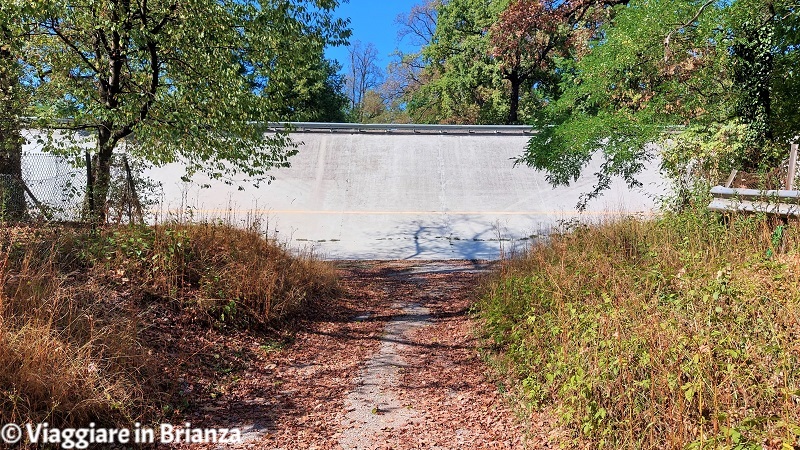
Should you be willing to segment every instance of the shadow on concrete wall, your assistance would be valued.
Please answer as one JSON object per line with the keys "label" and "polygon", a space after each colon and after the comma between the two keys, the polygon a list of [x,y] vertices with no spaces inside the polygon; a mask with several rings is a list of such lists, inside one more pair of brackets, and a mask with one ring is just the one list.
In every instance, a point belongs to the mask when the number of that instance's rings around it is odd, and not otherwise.
{"label": "shadow on concrete wall", "polygon": [[365,236],[365,240],[374,240],[381,248],[375,251],[394,259],[429,259],[494,260],[525,249],[532,236],[512,236],[499,224],[473,218],[462,220],[449,217],[442,221],[430,221],[416,220],[404,225],[397,226],[389,232],[379,233],[371,233]]}

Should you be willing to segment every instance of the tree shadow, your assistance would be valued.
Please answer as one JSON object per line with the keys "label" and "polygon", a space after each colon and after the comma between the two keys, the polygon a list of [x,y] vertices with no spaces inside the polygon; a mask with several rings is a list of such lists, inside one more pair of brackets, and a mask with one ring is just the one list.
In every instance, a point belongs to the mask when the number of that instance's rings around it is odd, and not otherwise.
{"label": "tree shadow", "polygon": [[386,259],[401,260],[497,260],[512,252],[523,248],[537,232],[526,235],[512,234],[512,229],[501,225],[498,221],[492,222],[479,215],[466,215],[446,216],[440,219],[417,219],[385,231],[370,234],[367,238],[375,242],[381,249],[375,252]]}

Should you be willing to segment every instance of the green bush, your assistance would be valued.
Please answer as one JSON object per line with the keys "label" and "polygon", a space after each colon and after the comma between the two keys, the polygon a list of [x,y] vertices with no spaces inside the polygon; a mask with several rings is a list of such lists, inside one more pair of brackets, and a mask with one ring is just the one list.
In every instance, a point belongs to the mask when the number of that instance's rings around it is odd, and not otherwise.
{"label": "green bush", "polygon": [[581,227],[550,238],[520,258],[504,263],[498,275],[487,283],[477,308],[492,357],[518,381],[519,391],[535,408],[553,406],[571,439],[570,446],[607,448],[791,448],[800,444],[800,290],[800,238],[792,225],[785,234],[784,253],[773,237],[774,225],[762,217],[736,218],[726,224],[717,216],[698,209],[647,221],[632,218],[596,227]]}

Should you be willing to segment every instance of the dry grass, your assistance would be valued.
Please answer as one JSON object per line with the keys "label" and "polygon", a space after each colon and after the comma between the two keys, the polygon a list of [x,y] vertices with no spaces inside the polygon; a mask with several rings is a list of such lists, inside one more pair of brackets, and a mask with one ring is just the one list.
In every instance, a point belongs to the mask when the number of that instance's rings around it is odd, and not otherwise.
{"label": "dry grass", "polygon": [[220,329],[261,327],[302,308],[305,302],[338,291],[334,269],[307,256],[295,256],[256,232],[238,230],[226,225],[163,225],[155,227],[111,228],[92,233],[86,230],[65,228],[7,228],[0,230],[0,423],[49,422],[51,426],[87,425],[91,420],[100,424],[129,426],[136,420],[155,420],[167,395],[162,390],[172,382],[164,379],[152,360],[157,357],[141,337],[155,305],[163,304],[163,310],[194,310],[203,324]]}
{"label": "dry grass", "polygon": [[527,402],[536,407],[554,406],[563,425],[570,431],[572,447],[609,448],[797,448],[800,442],[800,237],[795,223],[788,229],[783,250],[773,234],[775,224],[756,217],[734,219],[728,226],[706,211],[694,211],[650,221],[631,219],[590,228],[577,228],[543,243],[521,258],[505,263],[499,275],[485,286],[485,293],[478,307],[489,343],[500,366],[516,379]]}
{"label": "dry grass", "polygon": [[152,296],[175,299],[198,306],[209,315],[208,319],[220,325],[262,326],[298,311],[307,300],[335,294],[339,288],[332,265],[320,263],[309,254],[294,255],[255,231],[239,229],[222,224],[172,225],[142,228],[122,228],[104,233],[93,248],[94,258],[103,262],[105,274],[118,284],[132,284],[147,291]]}

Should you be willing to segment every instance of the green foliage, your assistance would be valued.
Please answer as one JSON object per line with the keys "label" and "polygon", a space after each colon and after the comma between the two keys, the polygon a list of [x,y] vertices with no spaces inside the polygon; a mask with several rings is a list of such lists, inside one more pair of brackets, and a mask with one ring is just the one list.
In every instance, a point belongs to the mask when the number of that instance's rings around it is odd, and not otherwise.
{"label": "green foliage", "polygon": [[[409,107],[412,117],[422,117],[428,120],[458,123],[501,123],[512,124],[529,122],[543,104],[558,96],[561,88],[558,83],[565,71],[556,65],[557,60],[573,60],[586,52],[588,40],[594,36],[599,26],[613,16],[613,7],[628,0],[558,2],[543,0],[459,0],[446,2],[428,2],[425,8],[436,8],[436,14],[423,14],[424,20],[407,22],[412,32],[419,36],[420,23],[428,24],[432,17],[436,17],[435,32],[421,52],[422,66],[410,91]],[[418,10],[411,17],[421,17]],[[416,55],[409,55],[414,62]]]}
{"label": "green foliage", "polygon": [[505,262],[498,277],[486,284],[483,298],[477,307],[491,352],[518,382],[519,391],[528,403],[540,408],[552,405],[572,439],[567,448],[760,448],[765,441],[773,448],[800,444],[800,360],[796,318],[800,312],[800,300],[796,286],[800,279],[800,242],[793,226],[775,231],[763,217],[736,218],[727,226],[702,206],[647,222],[633,218],[596,227],[579,227],[542,243],[518,260]]}
{"label": "green foliage", "polygon": [[666,159],[669,170],[719,160],[719,167],[752,170],[774,166],[786,151],[786,140],[799,133],[797,108],[790,110],[788,92],[797,93],[797,79],[790,65],[798,56],[797,12],[791,2],[767,2],[740,0],[722,3],[690,0],[633,0],[626,6],[617,7],[613,20],[604,23],[585,56],[560,60],[562,94],[536,115],[535,127],[544,131],[533,138],[520,161],[548,172],[554,185],[573,181],[594,155],[599,153],[605,162],[594,190],[586,199],[597,195],[608,186],[609,177],[618,176],[633,184],[643,161],[653,156],[655,147],[648,148],[646,143],[658,143],[667,149]]}
{"label": "green foliage", "polygon": [[415,95],[409,104],[413,116],[416,110],[424,109],[435,103],[439,112],[439,120],[458,123],[503,123],[507,117],[508,100],[499,66],[492,59],[488,30],[508,4],[508,0],[452,0],[439,6],[436,30],[431,42],[421,51],[433,74]]}
{"label": "green foliage", "polygon": [[297,121],[342,123],[347,121],[346,111],[349,101],[344,92],[345,83],[344,76],[339,73],[342,66],[335,61],[321,59],[319,63],[311,70],[305,73],[305,77],[292,87],[292,93],[296,94],[296,99],[290,102],[286,109],[292,109],[281,116],[282,120]]}
{"label": "green foliage", "polygon": [[771,107],[772,114],[770,118],[775,139],[786,141],[793,139],[800,129],[800,114],[798,114],[797,101],[800,96],[800,71],[795,70],[800,64],[800,54],[797,50],[797,46],[800,41],[800,15],[796,10],[791,14],[784,15],[780,23],[774,31],[774,41],[778,57],[773,60],[773,71],[780,76],[770,78],[772,100]]}
{"label": "green foliage", "polygon": [[660,134],[661,128],[644,123],[637,117],[618,116],[610,113],[603,113],[594,115],[581,114],[573,117],[559,126],[543,126],[531,140],[523,160],[526,164],[539,168],[546,168],[548,181],[554,185],[566,185],[578,178],[583,168],[598,151],[604,159],[600,171],[596,173],[598,180],[592,191],[582,194],[578,207],[583,208],[588,202],[610,186],[614,176],[622,177],[630,186],[637,186],[638,182],[635,176],[651,157],[646,144]]}
{"label": "green foliage", "polygon": [[[285,134],[266,134],[267,122],[287,119],[294,112],[312,117],[326,113],[321,105],[303,104],[316,95],[329,94],[331,69],[320,59],[325,45],[343,43],[348,34],[345,22],[331,17],[337,0],[287,0],[263,2],[256,0],[195,0],[180,2],[161,0],[137,3],[115,0],[109,2],[45,0],[30,2],[14,1],[31,5],[24,18],[29,25],[23,40],[24,79],[33,89],[33,103],[40,119],[36,126],[52,129],[63,128],[62,118],[70,118],[69,129],[94,131],[97,142],[97,204],[105,202],[109,179],[108,168],[111,154],[119,142],[129,137],[136,142],[128,150],[136,156],[160,164],[181,160],[190,174],[201,169],[216,179],[240,173],[256,182],[269,178],[266,172],[272,167],[288,165],[288,158],[296,151]],[[72,154],[80,151],[73,141],[61,146],[54,140],[50,143],[59,152]]]}
{"label": "green foliage", "polygon": [[19,44],[17,37],[21,32],[21,16],[25,11],[25,6],[14,3],[3,3],[0,7],[0,210],[1,214],[0,221],[24,219],[26,212],[24,193],[19,181],[22,175],[21,157],[23,141],[20,131],[20,116],[28,99],[19,79],[21,73],[18,60]]}

